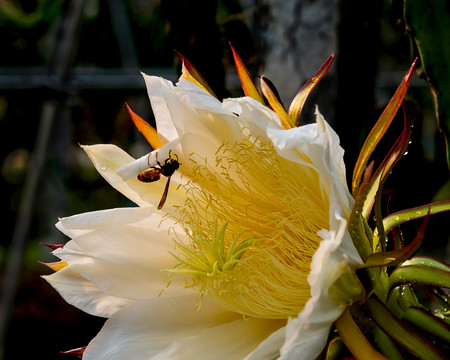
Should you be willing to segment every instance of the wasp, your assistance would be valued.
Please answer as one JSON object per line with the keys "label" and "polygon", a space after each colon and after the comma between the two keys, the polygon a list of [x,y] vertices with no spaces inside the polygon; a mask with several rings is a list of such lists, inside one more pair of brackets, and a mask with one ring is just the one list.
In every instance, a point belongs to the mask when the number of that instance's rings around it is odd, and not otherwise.
{"label": "wasp", "polygon": [[156,162],[159,166],[154,166],[147,170],[139,174],[137,177],[139,181],[147,183],[157,181],[161,178],[161,174],[167,177],[167,180],[164,191],[157,209],[160,210],[164,205],[166,201],[171,177],[178,168],[179,168],[180,164],[178,160],[178,156],[175,154],[176,159],[172,158],[170,149],[169,156],[162,165],[158,160],[158,153],[155,154],[156,158]]}

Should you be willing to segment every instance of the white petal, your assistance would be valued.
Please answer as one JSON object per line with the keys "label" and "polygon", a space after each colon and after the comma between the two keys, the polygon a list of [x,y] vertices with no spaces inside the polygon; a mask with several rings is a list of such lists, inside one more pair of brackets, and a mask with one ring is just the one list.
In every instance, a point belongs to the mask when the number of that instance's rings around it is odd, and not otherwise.
{"label": "white petal", "polygon": [[[254,318],[242,319],[235,320],[235,321],[203,330],[197,336],[190,336],[172,343],[169,347],[153,358],[151,360],[162,360],[166,359],[177,360],[188,360],[192,359],[203,360],[208,360],[212,358],[219,360],[239,360],[243,359],[248,355],[263,341],[271,334],[282,326],[286,321],[271,320]],[[259,350],[258,360],[273,359],[279,355],[279,348],[270,347],[271,352]]]}
{"label": "white petal", "polygon": [[74,271],[69,266],[50,275],[43,276],[59,293],[68,303],[80,309],[85,312],[95,316],[108,317],[112,316],[115,312],[128,305],[132,304],[135,300],[108,295],[102,292],[91,282],[82,277],[81,275]]}
{"label": "white petal", "polygon": [[128,198],[137,204],[143,206],[147,205],[149,202],[143,199],[140,194],[146,193],[145,184],[141,183],[136,179],[125,182],[116,172],[116,170],[129,163],[134,161],[134,158],[129,155],[124,151],[116,146],[107,144],[103,144],[99,145],[85,146],[82,147],[86,152],[99,173],[107,180],[109,184]]}
{"label": "white petal", "polygon": [[[181,276],[174,276],[169,287],[167,288],[166,274],[160,270],[173,268],[178,261],[167,252],[174,247],[173,239],[176,235],[177,240],[183,240],[184,232],[177,235],[173,232],[179,227],[169,218],[161,222],[161,217],[155,213],[150,216],[135,223],[119,224],[111,223],[107,226],[102,226],[89,232],[78,236],[61,248],[54,251],[54,254],[70,264],[71,268],[93,283],[102,291],[108,294],[136,299],[146,299],[158,296],[163,291],[164,296],[183,294],[190,291],[184,288],[184,283]],[[135,212],[134,208],[129,208],[130,211]]]}
{"label": "white petal", "polygon": [[150,207],[131,207],[127,208],[120,208],[103,210],[85,213],[63,218],[56,224],[56,227],[67,236],[73,238],[100,228],[108,227],[112,224],[119,225],[132,224],[149,218],[154,211],[154,208]]}
{"label": "white petal", "polygon": [[155,108],[164,107],[165,111],[161,117],[156,113],[158,132],[168,126],[167,122],[171,122],[169,134],[173,132],[172,125],[176,130],[177,136],[179,136],[184,155],[189,155],[192,151],[206,158],[213,157],[220,146],[226,141],[233,143],[238,139],[242,137],[241,128],[237,120],[240,107],[228,102],[222,103],[212,96],[189,81],[182,79],[176,86],[170,85],[158,78],[146,77],[147,84],[150,88],[149,95],[153,107],[155,103]]}
{"label": "white petal", "polygon": [[[155,206],[159,203],[165,187],[167,180],[163,175],[162,180],[149,183],[144,183],[135,178],[126,181],[116,172],[120,169],[123,169],[124,166],[134,162],[135,159],[119,148],[113,145],[104,145],[82,146],[90,158],[99,173],[117,190],[123,194],[128,198],[140,206],[147,206],[151,204]],[[177,189],[177,180],[179,180],[179,176],[173,176],[169,195],[168,197],[167,206],[183,204],[185,199],[185,192],[181,189]]]}
{"label": "white petal", "polygon": [[259,344],[257,348],[250,354],[244,360],[260,360],[265,359],[269,360],[278,358],[280,355],[280,350],[285,340],[286,327],[283,327],[273,332],[269,337]]}
{"label": "white petal", "polygon": [[89,344],[83,356],[83,360],[120,360],[127,359],[140,360],[149,359],[161,352],[172,343],[181,339],[199,334],[202,330],[214,327],[237,319],[239,315],[224,310],[204,299],[199,311],[197,309],[196,296],[161,299],[160,298],[139,302],[123,309],[112,316],[105,324],[102,330]]}
{"label": "white petal", "polygon": [[142,73],[145,81],[153,112],[154,113],[158,132],[168,140],[171,141],[179,137],[175,128],[163,92],[172,90],[175,86],[171,82],[160,77],[150,76]]}

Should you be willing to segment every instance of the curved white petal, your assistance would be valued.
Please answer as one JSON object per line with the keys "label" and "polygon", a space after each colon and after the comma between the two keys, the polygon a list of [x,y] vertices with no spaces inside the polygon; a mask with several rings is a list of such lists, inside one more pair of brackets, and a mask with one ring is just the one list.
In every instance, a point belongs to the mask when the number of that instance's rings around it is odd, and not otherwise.
{"label": "curved white petal", "polygon": [[[126,181],[116,171],[131,163],[135,160],[123,150],[113,145],[104,144],[100,145],[83,146],[83,147],[99,173],[116,189],[139,206],[147,206],[152,204],[156,207],[160,200],[167,182],[167,178],[162,175],[161,180],[148,183],[141,182],[135,177]],[[168,197],[167,206],[183,204],[185,199],[185,194],[182,189],[178,189],[176,185],[180,181],[180,177],[175,174],[172,178],[170,193]]]}
{"label": "curved white petal", "polygon": [[[275,331],[285,324],[285,321],[281,321],[252,318],[245,319],[241,318],[231,322],[202,330],[196,335],[183,338],[174,342],[152,359],[157,360],[162,360],[166,359],[177,360],[188,360],[192,359],[203,360],[210,360],[212,353],[215,360],[240,360],[246,358],[263,341]],[[270,351],[259,349],[259,353],[258,360],[270,360],[275,358],[279,352],[279,348],[271,347]]]}
{"label": "curved white petal", "polygon": [[[205,158],[214,157],[217,150],[225,141],[233,142],[242,137],[240,124],[237,120],[241,108],[232,102],[221,102],[186,79],[180,80],[175,87],[169,82],[155,77],[145,76],[151,102],[155,112],[158,130],[173,137],[178,135],[184,155],[188,155],[193,152]],[[165,112],[159,113],[155,111],[163,106]],[[187,162],[184,166],[190,166]]]}
{"label": "curved white petal", "polygon": [[158,133],[168,140],[171,141],[179,137],[172,121],[170,112],[164,98],[164,91],[171,91],[174,87],[173,83],[160,77],[145,75],[147,74],[142,73],[145,81],[153,112],[155,117]]}
{"label": "curved white petal", "polygon": [[50,275],[43,276],[44,279],[49,282],[68,303],[76,307],[89,314],[102,317],[109,317],[122,308],[135,302],[135,300],[108,295],[99,290],[94,284],[83,277],[68,266]]}
{"label": "curved white petal", "polygon": [[144,206],[149,204],[149,202],[143,199],[140,194],[145,193],[145,184],[141,183],[136,179],[125,182],[116,172],[116,170],[129,163],[134,161],[134,158],[118,147],[114,145],[106,144],[101,144],[99,145],[82,146],[99,173],[107,180],[109,184],[128,198],[140,206]]}
{"label": "curved white petal", "polygon": [[150,207],[133,207],[128,208],[117,208],[84,213],[75,215],[69,217],[61,218],[56,227],[67,236],[73,238],[104,227],[108,227],[112,224],[119,225],[132,224],[149,218],[154,211],[154,208]]}
{"label": "curved white petal", "polygon": [[142,360],[151,359],[173,343],[185,338],[198,335],[205,329],[212,328],[236,320],[240,316],[224,310],[216,305],[204,299],[199,311],[196,296],[185,296],[181,297],[161,299],[159,298],[146,301],[141,301],[131,305],[114,314],[105,324],[102,330],[89,344],[83,356],[83,360],[121,360],[125,359]]}
{"label": "curved white petal", "polygon": [[[108,226],[100,226],[75,237],[62,248],[58,249],[53,252],[56,256],[69,263],[72,269],[91,281],[103,292],[116,296],[137,299],[146,299],[159,296],[161,292],[166,296],[189,292],[184,287],[183,277],[172,276],[169,288],[166,274],[161,270],[173,268],[178,261],[168,252],[174,248],[173,238],[176,237],[179,241],[184,239],[184,233],[175,234],[178,227],[172,219],[162,219],[158,213],[154,213],[146,218],[137,217],[135,223],[118,223],[110,222]],[[125,218],[132,218],[126,212],[136,213],[136,208],[127,208],[120,211]],[[70,218],[60,224],[71,222]],[[85,214],[83,218],[89,218],[89,214]],[[82,223],[90,225],[87,220]],[[95,216],[91,219],[95,222]],[[71,223],[77,223],[76,219]],[[144,213],[145,208],[141,208]]]}
{"label": "curved white petal", "polygon": [[280,350],[285,340],[286,327],[282,327],[272,333],[272,334],[259,344],[257,348],[244,359],[247,360],[263,360],[268,359],[266,360],[278,359],[280,355]]}

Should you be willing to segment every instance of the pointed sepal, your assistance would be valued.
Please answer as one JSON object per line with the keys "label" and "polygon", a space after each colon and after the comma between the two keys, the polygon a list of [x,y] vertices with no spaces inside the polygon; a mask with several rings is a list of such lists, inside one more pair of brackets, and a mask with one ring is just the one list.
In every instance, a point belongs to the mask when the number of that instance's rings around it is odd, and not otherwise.
{"label": "pointed sepal", "polygon": [[73,355],[77,356],[81,358],[84,353],[86,346],[82,347],[81,347],[65,351],[61,351],[60,350],[59,355]]}
{"label": "pointed sepal", "polygon": [[272,82],[268,79],[263,76],[260,77],[261,88],[263,93],[272,109],[280,118],[281,122],[285,129],[289,129],[294,127],[294,124],[290,122],[290,118],[283,105],[279,96],[278,92]]}
{"label": "pointed sepal", "polygon": [[428,223],[429,216],[427,216],[424,222],[414,240],[408,245],[402,248],[396,250],[390,251],[385,251],[374,253],[369,256],[367,260],[361,267],[362,268],[377,266],[391,266],[399,263],[411,257],[419,248],[421,244],[424,237],[426,228]]}
{"label": "pointed sepal", "polygon": [[62,260],[61,261],[45,263],[46,262],[39,262],[42,264],[48,267],[54,271],[56,272],[68,266],[68,263]]}
{"label": "pointed sepal", "polygon": [[306,82],[296,95],[291,104],[288,111],[290,122],[291,123],[298,127],[300,124],[300,116],[306,100],[312,91],[318,83],[325,75],[329,69],[334,59],[335,54],[331,54],[314,76]]}
{"label": "pointed sepal", "polygon": [[213,91],[202,76],[198,71],[187,58],[177,51],[175,50],[182,62],[182,73],[179,80],[183,79],[187,79],[201,88],[216,98],[217,98]]}
{"label": "pointed sepal", "polygon": [[230,42],[230,45],[233,55],[237,71],[241,84],[243,90],[245,95],[252,98],[256,100],[265,106],[264,100],[260,91],[255,85],[249,72],[245,65],[238,54]]}
{"label": "pointed sepal", "polygon": [[366,303],[367,308],[370,313],[371,319],[390,337],[403,348],[416,357],[420,359],[446,359],[445,355],[430,342],[412,329],[403,322],[383,304],[380,300],[373,296],[371,296]]}
{"label": "pointed sepal", "polygon": [[417,59],[413,63],[397,89],[394,95],[366,139],[360,153],[354,169],[352,181],[352,193],[355,195],[358,190],[362,175],[365,167],[371,154],[372,154],[377,145],[386,132],[395,116],[405,96],[407,89],[412,78]]}
{"label": "pointed sepal", "polygon": [[415,307],[411,306],[404,313],[402,319],[425,331],[435,338],[438,338],[444,341],[448,344],[450,344],[450,324],[440,319],[424,309],[419,307]]}
{"label": "pointed sepal", "polygon": [[165,142],[161,141],[161,140],[156,130],[147,122],[141,117],[132,111],[128,104],[126,103],[127,109],[132,120],[137,128],[144,136],[153,149],[157,149],[163,146]]}
{"label": "pointed sepal", "polygon": [[418,219],[425,216],[429,213],[430,214],[435,214],[450,210],[450,201],[442,201],[421,206],[393,213],[387,216],[383,220],[383,224],[384,230],[386,234],[393,228],[401,224],[411,220]]}
{"label": "pointed sepal", "polygon": [[432,259],[418,263],[413,259],[406,261],[400,266],[397,267],[392,273],[389,278],[388,290],[390,291],[396,287],[405,284],[411,284],[432,285],[446,288],[450,288],[450,267],[436,260]]}
{"label": "pointed sepal", "polygon": [[66,245],[64,244],[50,244],[41,242],[38,244],[43,245],[44,245],[48,247],[53,250],[60,249],[58,248],[62,248]]}
{"label": "pointed sepal", "polygon": [[335,323],[336,328],[343,341],[346,346],[354,356],[358,359],[368,359],[387,360],[384,356],[376,350],[373,347],[355,322],[348,308],[347,308],[340,317]]}

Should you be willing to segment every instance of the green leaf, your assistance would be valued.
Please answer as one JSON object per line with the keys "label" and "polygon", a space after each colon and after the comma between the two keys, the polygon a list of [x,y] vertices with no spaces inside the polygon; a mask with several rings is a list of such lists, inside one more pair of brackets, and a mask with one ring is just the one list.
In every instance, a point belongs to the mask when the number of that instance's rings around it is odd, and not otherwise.
{"label": "green leaf", "polygon": [[447,146],[447,160],[450,156],[449,145],[450,111],[450,74],[448,63],[450,56],[450,43],[448,40],[448,31],[450,28],[450,9],[448,0],[404,0],[404,26],[411,39],[414,49],[419,55],[423,71],[423,76],[427,81],[434,101],[435,113],[440,128],[446,138]]}
{"label": "green leaf", "polygon": [[445,359],[445,355],[441,352],[430,342],[421,336],[395,316],[382,302],[373,296],[367,300],[366,305],[374,322],[390,337],[408,352],[420,359],[429,360]]}
{"label": "green leaf", "polygon": [[450,343],[450,325],[444,321],[431,314],[423,309],[418,307],[409,307],[404,313],[402,319],[407,321],[425,331],[429,333],[433,336]]}

